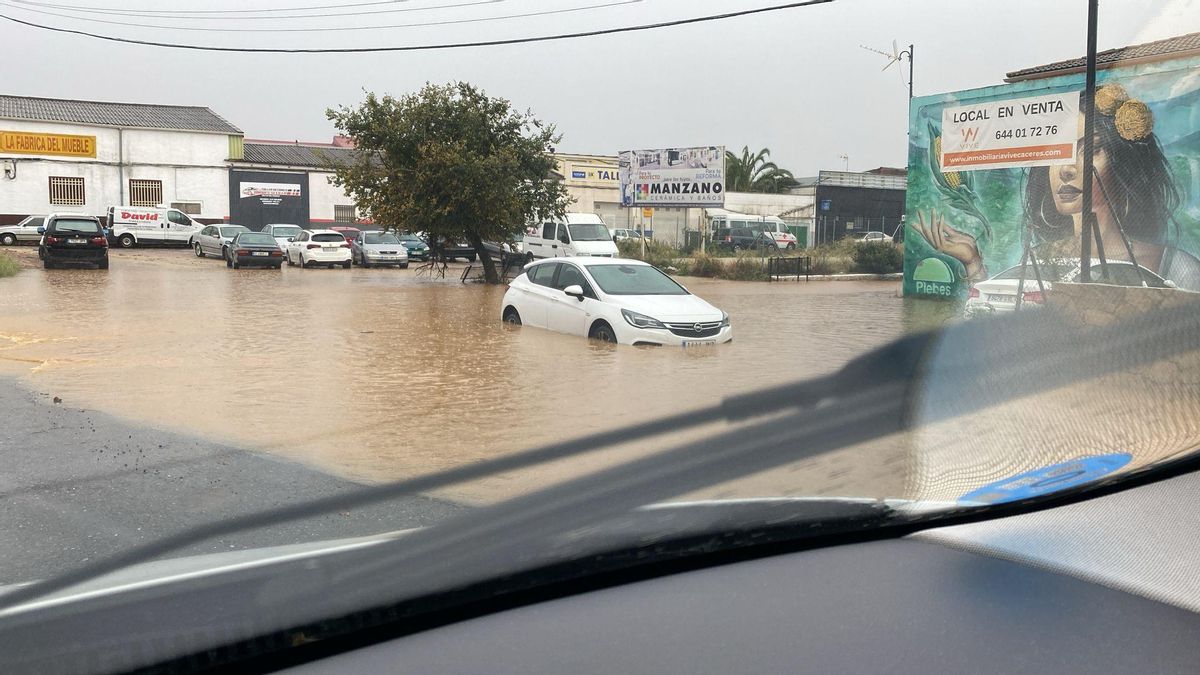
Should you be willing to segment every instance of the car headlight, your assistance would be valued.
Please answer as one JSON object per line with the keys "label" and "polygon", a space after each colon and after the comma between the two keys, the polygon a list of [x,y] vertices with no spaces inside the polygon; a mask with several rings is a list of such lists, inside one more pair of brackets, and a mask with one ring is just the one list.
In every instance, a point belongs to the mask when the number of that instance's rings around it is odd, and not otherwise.
{"label": "car headlight", "polygon": [[622,316],[630,325],[639,328],[663,329],[667,328],[660,321],[649,316],[628,310],[622,308]]}
{"label": "car headlight", "polygon": [[722,311],[721,327],[730,327],[731,324],[729,315]]}

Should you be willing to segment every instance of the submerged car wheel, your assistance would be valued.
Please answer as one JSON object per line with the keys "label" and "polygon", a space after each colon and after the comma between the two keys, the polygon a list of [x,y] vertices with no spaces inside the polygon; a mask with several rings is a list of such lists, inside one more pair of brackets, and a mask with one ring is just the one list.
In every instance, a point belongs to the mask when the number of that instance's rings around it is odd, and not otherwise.
{"label": "submerged car wheel", "polygon": [[5,233],[4,235],[0,235],[0,243],[6,246],[10,246],[16,244],[16,238],[14,234],[10,233]]}
{"label": "submerged car wheel", "polygon": [[349,261],[344,261],[346,262],[342,263],[342,267],[345,269],[350,269],[351,267],[351,262]]}
{"label": "submerged car wheel", "polygon": [[506,308],[503,314],[503,322],[514,325],[521,325],[522,323],[519,313],[515,308],[510,306]]}
{"label": "submerged car wheel", "polygon": [[194,250],[196,257],[204,259],[205,255],[199,242],[194,242]]}
{"label": "submerged car wheel", "polygon": [[607,322],[600,321],[593,325],[589,337],[598,341],[615,344],[618,343],[615,334],[612,328]]}

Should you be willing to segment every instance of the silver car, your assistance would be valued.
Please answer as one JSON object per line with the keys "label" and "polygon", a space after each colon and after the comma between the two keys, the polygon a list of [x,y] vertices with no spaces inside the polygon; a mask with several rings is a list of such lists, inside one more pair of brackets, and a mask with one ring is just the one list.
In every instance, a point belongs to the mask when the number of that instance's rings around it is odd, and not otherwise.
{"label": "silver car", "polygon": [[265,224],[261,231],[275,238],[277,243],[283,250],[287,250],[289,242],[301,233],[303,230],[299,225],[289,224],[276,224]]}
{"label": "silver car", "polygon": [[8,226],[0,227],[0,244],[8,246],[23,242],[40,242],[41,236],[37,229],[44,225],[45,216],[28,216],[17,224]]}
{"label": "silver car", "polygon": [[352,261],[364,267],[384,265],[396,265],[403,269],[407,268],[409,260],[406,247],[395,234],[375,231],[362,231],[351,241]]}
{"label": "silver car", "polygon": [[250,231],[246,227],[234,224],[224,224],[222,225],[210,225],[203,228],[192,237],[191,244],[196,256],[202,258],[209,255],[226,258],[226,251],[230,242],[240,233]]}

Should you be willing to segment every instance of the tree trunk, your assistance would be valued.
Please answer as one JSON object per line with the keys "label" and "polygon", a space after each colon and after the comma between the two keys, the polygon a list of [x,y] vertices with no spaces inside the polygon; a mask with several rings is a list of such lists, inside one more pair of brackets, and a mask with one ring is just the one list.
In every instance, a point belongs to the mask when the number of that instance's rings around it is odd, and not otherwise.
{"label": "tree trunk", "polygon": [[499,274],[496,268],[496,263],[491,256],[490,252],[483,244],[481,238],[477,235],[471,234],[469,239],[479,259],[483,265],[484,271],[485,282],[489,284],[500,284]]}

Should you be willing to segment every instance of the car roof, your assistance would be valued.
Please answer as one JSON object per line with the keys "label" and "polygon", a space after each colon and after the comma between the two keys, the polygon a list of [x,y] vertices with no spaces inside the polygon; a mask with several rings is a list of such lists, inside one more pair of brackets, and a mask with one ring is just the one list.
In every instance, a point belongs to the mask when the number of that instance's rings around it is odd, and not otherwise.
{"label": "car roof", "polygon": [[619,258],[576,256],[567,256],[569,257],[548,258],[537,260],[530,264],[529,267],[558,262],[572,262],[587,267],[605,265],[640,265],[649,266],[649,264],[640,260]]}
{"label": "car roof", "polygon": [[332,229],[314,229],[309,231],[310,234],[336,234],[340,236],[342,233]]}
{"label": "car roof", "polygon": [[264,225],[264,228],[287,227],[294,227],[302,229],[300,225],[288,223],[273,223]]}

